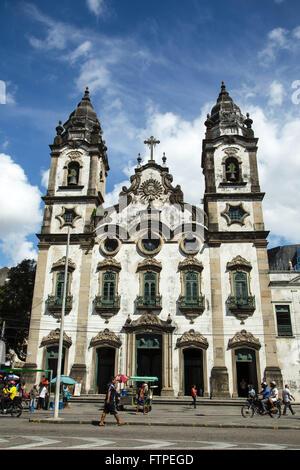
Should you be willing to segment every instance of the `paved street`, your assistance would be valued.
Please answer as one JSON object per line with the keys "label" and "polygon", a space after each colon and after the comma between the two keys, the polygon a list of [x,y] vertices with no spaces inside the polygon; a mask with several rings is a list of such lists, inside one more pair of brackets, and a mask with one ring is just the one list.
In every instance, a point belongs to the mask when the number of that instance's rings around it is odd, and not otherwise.
{"label": "paved street", "polygon": [[31,414],[26,410],[20,418],[13,418],[9,416],[1,416],[0,449],[17,450],[54,449],[69,450],[132,450],[136,451],[151,450],[162,450],[170,451],[178,449],[195,451],[200,450],[291,450],[300,449],[300,410],[295,407],[297,414],[293,416],[289,415],[276,420],[266,416],[256,416],[251,419],[244,419],[240,413],[240,406],[200,406],[195,410],[185,405],[156,405],[148,416],[136,415],[133,408],[120,413],[124,426],[117,426],[113,416],[106,416],[106,427],[99,427],[98,422],[101,414],[102,406],[94,403],[74,403],[71,408],[59,410],[59,421],[53,422],[53,411],[35,411]]}

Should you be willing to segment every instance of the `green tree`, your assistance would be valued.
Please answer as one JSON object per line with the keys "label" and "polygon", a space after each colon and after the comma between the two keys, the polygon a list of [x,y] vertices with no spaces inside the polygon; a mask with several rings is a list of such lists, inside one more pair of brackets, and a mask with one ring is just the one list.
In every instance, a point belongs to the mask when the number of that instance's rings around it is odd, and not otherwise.
{"label": "green tree", "polygon": [[25,360],[26,354],[26,341],[28,337],[34,285],[36,268],[35,260],[25,259],[15,267],[10,269],[8,275],[8,279],[4,286],[0,287],[0,318],[2,322],[5,321],[5,328],[4,339],[8,348],[13,349],[21,360]]}

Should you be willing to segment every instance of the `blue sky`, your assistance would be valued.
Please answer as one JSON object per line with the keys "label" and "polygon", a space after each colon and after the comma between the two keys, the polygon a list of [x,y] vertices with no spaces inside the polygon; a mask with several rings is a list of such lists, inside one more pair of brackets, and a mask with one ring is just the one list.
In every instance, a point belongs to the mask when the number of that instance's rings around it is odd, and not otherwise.
{"label": "blue sky", "polygon": [[243,113],[250,112],[259,145],[258,155],[261,189],[265,191],[264,212],[266,229],[271,231],[270,246],[299,242],[300,223],[298,210],[300,163],[300,4],[297,0],[189,0],[185,2],[174,0],[154,0],[147,2],[132,0],[67,0],[37,1],[1,0],[0,8],[0,267],[14,265],[25,257],[37,257],[37,239],[35,234],[40,231],[43,204],[40,198],[45,193],[47,174],[50,164],[49,146],[53,141],[59,119],[65,122],[82,97],[85,87],[89,85],[91,100],[100,120],[107,146],[110,169],[107,182],[107,203],[113,202],[121,187],[127,185],[139,151],[145,158],[147,150],[142,141],[153,134],[162,142],[156,149],[156,159],[166,152],[167,162],[176,184],[181,184],[187,202],[199,204],[203,194],[204,185],[200,161],[205,117],[216,100],[223,79],[230,94]]}

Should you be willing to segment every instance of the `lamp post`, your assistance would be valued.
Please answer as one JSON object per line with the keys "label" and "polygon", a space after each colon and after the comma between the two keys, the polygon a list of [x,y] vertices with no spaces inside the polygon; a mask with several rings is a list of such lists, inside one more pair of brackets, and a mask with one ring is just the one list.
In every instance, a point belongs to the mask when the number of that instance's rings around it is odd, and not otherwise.
{"label": "lamp post", "polygon": [[71,223],[69,223],[68,226],[67,236],[66,257],[64,278],[64,282],[63,295],[61,316],[59,341],[58,356],[57,370],[56,381],[55,395],[54,406],[54,418],[58,418],[59,402],[60,389],[61,371],[61,367],[63,347],[64,323],[65,308],[67,288],[68,266],[68,258],[70,238],[70,229]]}

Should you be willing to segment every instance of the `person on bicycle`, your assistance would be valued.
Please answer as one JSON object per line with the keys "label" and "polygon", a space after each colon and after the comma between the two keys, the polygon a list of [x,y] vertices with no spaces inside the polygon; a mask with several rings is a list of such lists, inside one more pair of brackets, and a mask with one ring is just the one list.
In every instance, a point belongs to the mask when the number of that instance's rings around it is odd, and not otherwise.
{"label": "person on bicycle", "polygon": [[270,392],[269,401],[270,407],[271,405],[270,411],[274,411],[275,410],[274,405],[275,402],[278,401],[279,395],[278,389],[276,387],[276,383],[273,381],[271,381],[270,384],[271,388]]}
{"label": "person on bicycle", "polygon": [[260,400],[261,405],[263,410],[263,413],[266,414],[267,412],[267,408],[266,408],[269,403],[270,391],[268,387],[266,382],[263,382],[261,383],[262,389],[259,393],[262,397]]}

